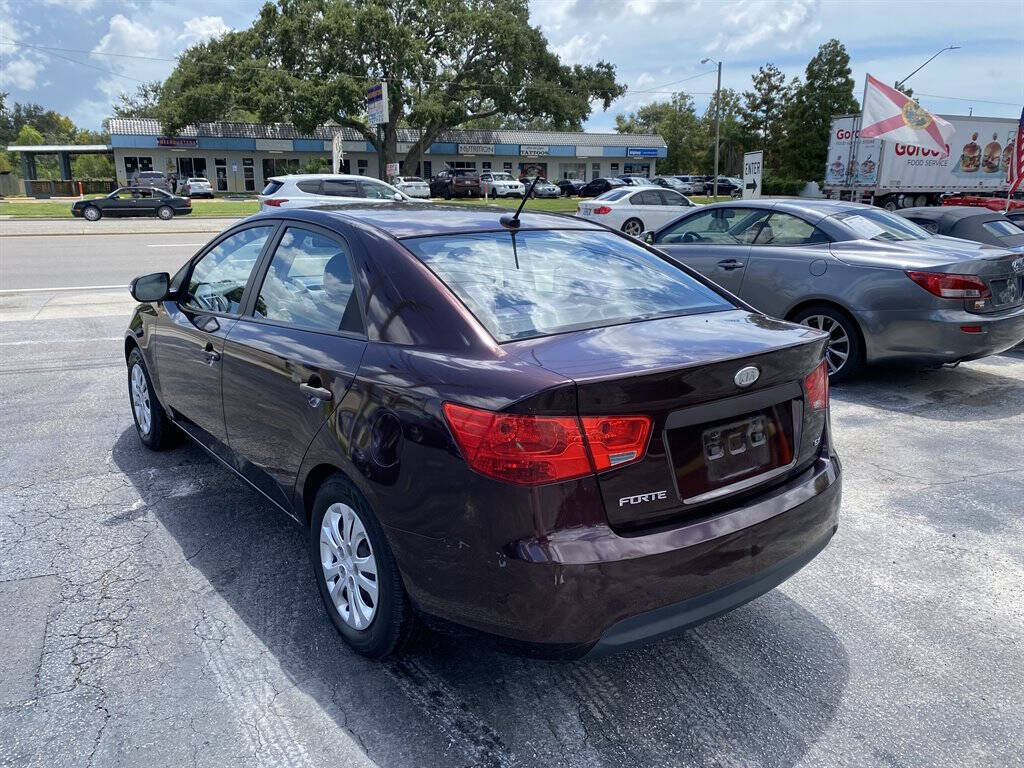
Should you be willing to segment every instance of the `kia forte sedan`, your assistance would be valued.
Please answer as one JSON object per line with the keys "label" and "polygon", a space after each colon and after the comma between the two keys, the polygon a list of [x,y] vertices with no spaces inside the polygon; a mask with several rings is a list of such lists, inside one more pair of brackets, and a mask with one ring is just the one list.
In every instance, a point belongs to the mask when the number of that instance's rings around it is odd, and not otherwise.
{"label": "kia forte sedan", "polygon": [[763,312],[829,332],[830,342],[826,356],[833,383],[853,377],[864,365],[878,362],[957,363],[1003,352],[1024,340],[1024,259],[1017,253],[955,238],[936,236],[910,221],[876,207],[838,200],[765,200],[707,205],[653,232],[644,233],[643,239],[683,264],[692,267]]}
{"label": "kia forte sedan", "polygon": [[149,448],[160,449],[180,430],[305,527],[316,583],[331,621],[352,648],[373,658],[394,653],[423,618],[443,619],[559,658],[605,653],[692,626],[745,603],[784,581],[824,548],[837,527],[841,474],[830,431],[824,333],[767,317],[634,239],[570,217],[451,206],[359,206],[336,209],[296,209],[256,215],[223,232],[171,277],[166,272],[137,278],[130,289],[138,302],[124,339],[129,395],[139,439]]}

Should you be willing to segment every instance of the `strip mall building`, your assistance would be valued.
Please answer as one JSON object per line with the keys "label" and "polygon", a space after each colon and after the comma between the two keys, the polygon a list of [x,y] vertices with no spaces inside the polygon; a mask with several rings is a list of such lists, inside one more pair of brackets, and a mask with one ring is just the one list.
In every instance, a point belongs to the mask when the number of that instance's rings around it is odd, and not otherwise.
{"label": "strip mall building", "polygon": [[[181,177],[204,176],[210,179],[217,193],[250,193],[262,190],[268,177],[301,172],[311,160],[320,159],[330,166],[334,144],[339,145],[339,172],[377,176],[377,156],[372,146],[353,130],[330,125],[319,128],[311,135],[301,133],[290,124],[263,124],[224,122],[202,123],[187,127],[174,136],[164,135],[157,120],[142,118],[110,118],[109,128],[118,182],[126,185],[138,172],[159,171]],[[572,178],[587,179],[628,174],[654,176],[657,159],[667,157],[666,141],[656,135],[500,130],[458,130],[445,133],[429,147],[417,174],[428,178],[444,167],[507,171],[515,175],[538,172],[551,179]],[[398,157],[402,159],[418,135],[413,129],[399,129]]]}

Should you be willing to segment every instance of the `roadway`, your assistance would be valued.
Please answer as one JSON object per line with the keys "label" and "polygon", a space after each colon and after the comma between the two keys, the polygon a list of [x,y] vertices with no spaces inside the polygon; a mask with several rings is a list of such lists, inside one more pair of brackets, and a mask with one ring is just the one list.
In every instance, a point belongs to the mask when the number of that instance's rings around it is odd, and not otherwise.
{"label": "roadway", "polygon": [[208,235],[150,234],[134,236],[0,238],[0,286],[0,307],[0,616],[0,766],[102,765],[490,767],[873,766],[1020,766],[1024,727],[1024,616],[1021,500],[1024,496],[1024,349],[944,370],[880,369],[833,391],[833,421],[845,474],[840,530],[822,555],[781,587],[722,618],[664,642],[592,662],[554,663],[524,659],[469,639],[429,634],[401,659],[376,664],[349,652],[328,622],[313,583],[302,530],[191,444],[154,454],[139,445],[129,409],[121,338],[132,302],[123,289],[54,290],[125,283],[135,274],[176,268]]}

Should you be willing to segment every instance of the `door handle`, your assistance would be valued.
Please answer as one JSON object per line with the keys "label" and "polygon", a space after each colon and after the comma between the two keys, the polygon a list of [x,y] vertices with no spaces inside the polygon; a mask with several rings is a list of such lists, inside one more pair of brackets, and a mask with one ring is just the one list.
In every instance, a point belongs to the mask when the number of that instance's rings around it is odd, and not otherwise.
{"label": "door handle", "polygon": [[332,400],[333,396],[332,392],[328,389],[311,385],[306,383],[300,383],[299,388],[302,393],[308,397],[315,398],[319,400],[326,401]]}
{"label": "door handle", "polygon": [[221,354],[215,350],[211,342],[208,342],[204,350],[205,359],[207,363],[211,365],[221,359]]}
{"label": "door handle", "polygon": [[727,271],[742,268],[745,264],[735,259],[718,260],[717,265]]}

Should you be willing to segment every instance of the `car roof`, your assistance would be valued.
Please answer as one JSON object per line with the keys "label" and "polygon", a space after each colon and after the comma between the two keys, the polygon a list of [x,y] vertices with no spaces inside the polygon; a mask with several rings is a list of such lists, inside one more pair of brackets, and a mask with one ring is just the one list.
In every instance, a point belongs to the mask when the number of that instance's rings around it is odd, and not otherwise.
{"label": "car roof", "polygon": [[[494,206],[468,206],[433,203],[397,203],[383,201],[375,203],[354,203],[322,206],[256,214],[248,220],[264,218],[293,218],[329,226],[333,222],[358,222],[380,230],[396,238],[461,233],[508,231],[500,223],[501,216],[509,214],[508,209]],[[544,212],[536,212],[526,209],[520,215],[520,230],[543,229],[574,229],[607,231],[605,227],[574,217]]]}
{"label": "car roof", "polygon": [[351,174],[287,174],[287,175],[268,177],[266,181],[275,181],[279,182],[292,181],[319,180],[358,180],[381,181],[372,177],[363,176]]}
{"label": "car roof", "polygon": [[769,209],[804,215],[810,218],[831,216],[836,214],[858,210],[882,210],[875,206],[847,201],[807,198],[766,198],[754,200],[735,200],[719,202],[701,206],[700,210],[728,207],[740,207],[760,209]]}

